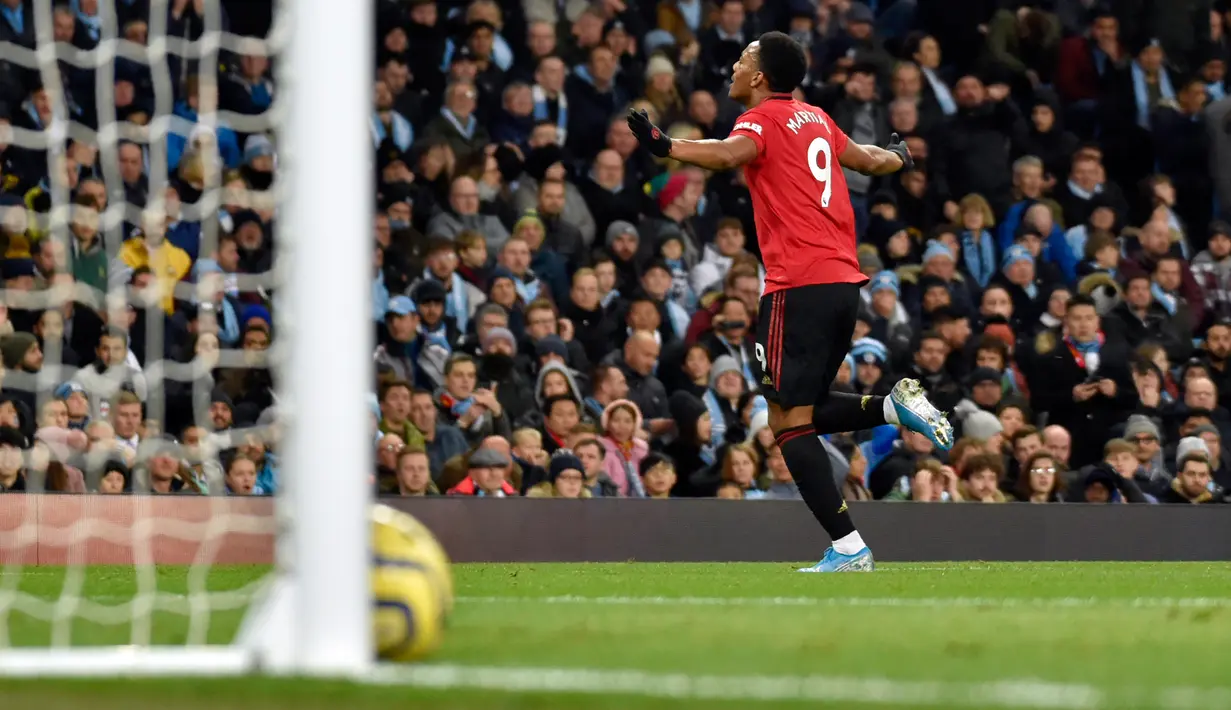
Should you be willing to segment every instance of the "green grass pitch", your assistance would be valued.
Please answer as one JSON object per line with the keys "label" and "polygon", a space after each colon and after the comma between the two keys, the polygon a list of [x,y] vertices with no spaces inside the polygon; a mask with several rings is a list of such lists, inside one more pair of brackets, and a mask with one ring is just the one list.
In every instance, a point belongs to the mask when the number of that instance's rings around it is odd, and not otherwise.
{"label": "green grass pitch", "polygon": [[[108,710],[239,708],[278,710],[423,708],[456,710],[510,708],[902,708],[906,707],[1071,708],[1231,708],[1231,565],[1211,563],[957,563],[884,565],[874,574],[802,575],[786,564],[623,564],[455,565],[458,601],[442,648],[427,664],[383,669],[373,685],[264,679],[72,681],[0,680],[5,707]],[[137,588],[132,568],[89,568],[83,594],[105,605],[129,599]],[[51,638],[48,623],[11,611],[7,629],[13,645],[44,645]],[[61,594],[63,569],[26,568],[21,581],[22,591],[51,601]],[[73,628],[73,644],[122,644],[128,641],[128,626],[104,627],[79,621]],[[217,568],[208,579],[211,590],[239,589],[265,572],[255,568]],[[160,611],[153,622],[156,642],[182,643],[188,628],[185,616]],[[243,610],[212,614],[210,641],[224,642],[236,629]],[[158,590],[174,595],[187,591],[186,568],[159,568]]]}

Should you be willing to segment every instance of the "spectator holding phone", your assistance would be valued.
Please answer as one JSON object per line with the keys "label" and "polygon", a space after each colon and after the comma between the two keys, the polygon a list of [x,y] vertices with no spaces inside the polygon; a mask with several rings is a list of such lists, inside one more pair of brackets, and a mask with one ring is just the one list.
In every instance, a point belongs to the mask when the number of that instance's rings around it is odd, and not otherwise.
{"label": "spectator holding phone", "polygon": [[1068,303],[1063,324],[1063,336],[1044,343],[1049,349],[1040,348],[1037,373],[1032,382],[1033,405],[1036,411],[1049,413],[1049,423],[1062,425],[1072,434],[1073,444],[1070,465],[1077,468],[1100,459],[1102,442],[1106,441],[1112,427],[1122,422],[1137,405],[1138,399],[1129,368],[1130,351],[1122,340],[1103,332],[1094,300],[1086,296],[1075,296]]}

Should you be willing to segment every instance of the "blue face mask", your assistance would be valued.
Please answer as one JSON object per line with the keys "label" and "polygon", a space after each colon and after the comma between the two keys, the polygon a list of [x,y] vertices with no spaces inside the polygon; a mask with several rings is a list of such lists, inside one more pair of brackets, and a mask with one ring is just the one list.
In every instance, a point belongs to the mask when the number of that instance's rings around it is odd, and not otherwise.
{"label": "blue face mask", "polygon": [[410,225],[408,220],[404,220],[398,219],[399,220],[389,219],[389,225],[391,230],[396,230],[407,229]]}

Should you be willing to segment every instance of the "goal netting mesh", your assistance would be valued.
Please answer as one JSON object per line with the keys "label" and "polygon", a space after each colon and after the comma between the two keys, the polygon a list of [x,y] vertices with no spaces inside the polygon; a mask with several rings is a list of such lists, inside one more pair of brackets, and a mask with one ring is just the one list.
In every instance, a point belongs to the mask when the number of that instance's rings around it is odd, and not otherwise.
{"label": "goal netting mesh", "polygon": [[[0,648],[227,643],[272,565],[276,522],[270,497],[240,498],[240,493],[277,493],[278,399],[273,387],[279,355],[275,235],[279,183],[267,177],[277,157],[279,116],[285,112],[272,71],[290,33],[280,7],[263,37],[229,32],[223,4],[213,0],[151,0],[148,17],[134,13],[147,3],[124,0],[29,0],[0,2],[0,88],[9,121],[0,123],[0,223],[4,247],[4,303],[13,332],[0,338],[6,364],[0,406],[0,506]],[[15,428],[23,437],[19,459],[9,438]]]}

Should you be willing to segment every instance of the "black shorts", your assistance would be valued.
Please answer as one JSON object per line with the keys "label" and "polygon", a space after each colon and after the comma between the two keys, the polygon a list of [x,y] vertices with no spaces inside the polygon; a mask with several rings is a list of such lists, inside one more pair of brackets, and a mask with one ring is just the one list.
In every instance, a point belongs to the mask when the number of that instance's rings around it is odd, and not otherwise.
{"label": "black shorts", "polygon": [[860,299],[860,285],[848,283],[831,283],[789,288],[763,296],[759,308],[755,352],[759,372],[755,373],[762,395],[784,408],[817,405],[828,391],[850,347]]}

